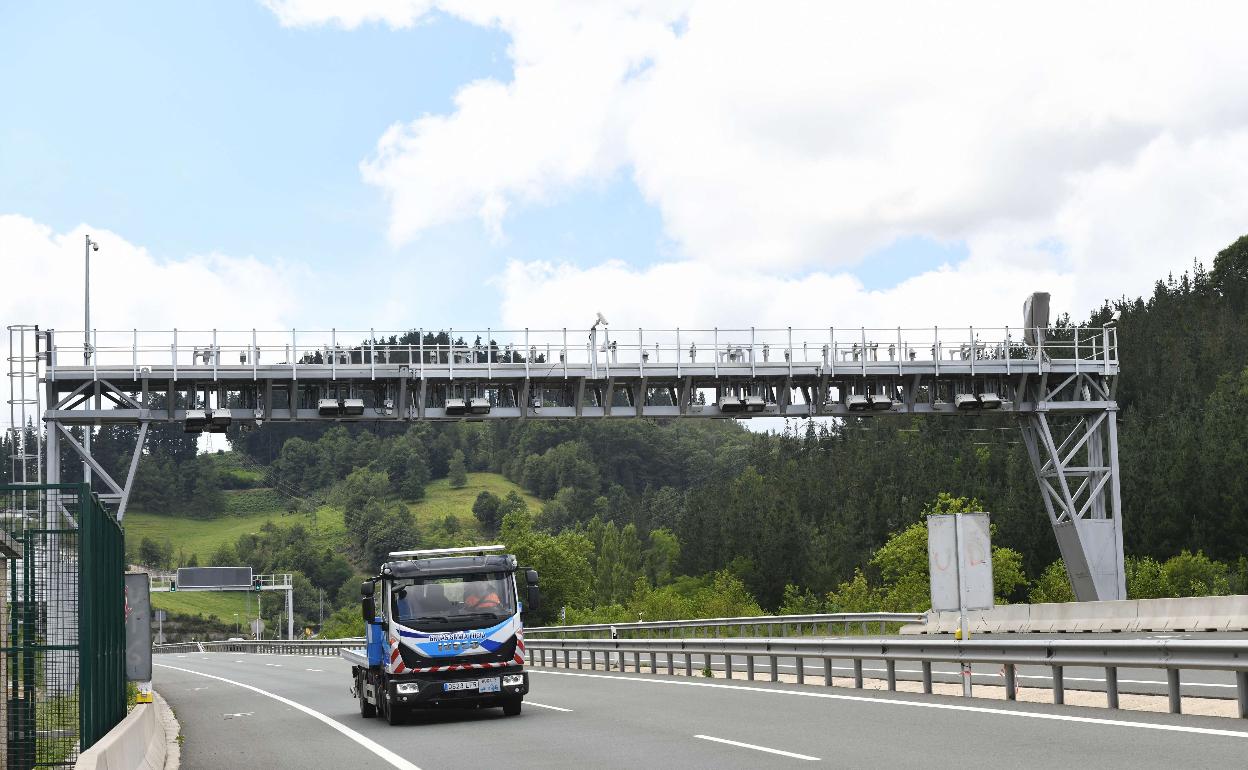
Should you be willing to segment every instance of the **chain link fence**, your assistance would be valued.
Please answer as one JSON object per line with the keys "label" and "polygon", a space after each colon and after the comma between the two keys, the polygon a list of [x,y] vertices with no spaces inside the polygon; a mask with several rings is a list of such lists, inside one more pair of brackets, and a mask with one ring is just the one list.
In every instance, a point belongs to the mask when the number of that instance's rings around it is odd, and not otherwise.
{"label": "chain link fence", "polygon": [[4,507],[0,534],[5,560],[0,651],[5,690],[0,722],[7,740],[3,766],[14,769],[72,766],[80,751],[90,747],[122,719],[127,711],[124,661],[124,546],[121,528],[84,484],[0,486],[0,502]]}

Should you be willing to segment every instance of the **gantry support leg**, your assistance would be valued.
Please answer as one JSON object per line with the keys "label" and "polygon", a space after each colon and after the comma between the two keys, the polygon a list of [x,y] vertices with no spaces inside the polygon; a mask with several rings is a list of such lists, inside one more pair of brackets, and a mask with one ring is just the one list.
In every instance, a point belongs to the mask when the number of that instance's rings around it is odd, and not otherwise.
{"label": "gantry support leg", "polygon": [[1024,419],[1023,434],[1028,453],[1076,599],[1080,601],[1126,599],[1116,425],[1116,409],[1108,409],[1104,412],[1054,419],[1044,411],[1031,412]]}

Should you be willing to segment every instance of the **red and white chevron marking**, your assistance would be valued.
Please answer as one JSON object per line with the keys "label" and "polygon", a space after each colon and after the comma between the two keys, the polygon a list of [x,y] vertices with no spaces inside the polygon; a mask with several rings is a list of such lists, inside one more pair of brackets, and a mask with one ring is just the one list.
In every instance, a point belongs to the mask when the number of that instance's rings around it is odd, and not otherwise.
{"label": "red and white chevron marking", "polygon": [[390,665],[391,673],[436,673],[499,668],[525,664],[523,634],[518,632],[516,636],[517,640],[515,657],[509,661],[473,663],[459,663],[454,665],[409,668],[404,665],[400,652],[398,640],[392,637],[389,640],[391,648]]}

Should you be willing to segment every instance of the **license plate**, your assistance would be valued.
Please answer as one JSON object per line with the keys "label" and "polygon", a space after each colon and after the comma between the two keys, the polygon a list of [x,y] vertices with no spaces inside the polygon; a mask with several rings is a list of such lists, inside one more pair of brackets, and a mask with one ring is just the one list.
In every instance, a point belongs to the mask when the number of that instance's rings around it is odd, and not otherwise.
{"label": "license plate", "polygon": [[478,687],[478,682],[475,680],[464,681],[448,682],[444,683],[444,691],[476,690]]}
{"label": "license plate", "polygon": [[500,692],[500,681],[499,677],[480,679],[478,683],[479,684],[478,691],[483,693],[488,692]]}

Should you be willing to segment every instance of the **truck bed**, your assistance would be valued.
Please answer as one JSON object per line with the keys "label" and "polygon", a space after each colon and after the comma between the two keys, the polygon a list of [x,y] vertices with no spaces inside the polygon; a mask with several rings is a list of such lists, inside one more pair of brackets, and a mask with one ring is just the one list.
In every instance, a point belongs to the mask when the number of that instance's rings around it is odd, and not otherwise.
{"label": "truck bed", "polygon": [[368,660],[365,648],[361,647],[359,648],[344,648],[340,649],[340,656],[349,662],[353,665],[368,667]]}

